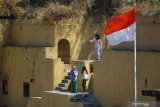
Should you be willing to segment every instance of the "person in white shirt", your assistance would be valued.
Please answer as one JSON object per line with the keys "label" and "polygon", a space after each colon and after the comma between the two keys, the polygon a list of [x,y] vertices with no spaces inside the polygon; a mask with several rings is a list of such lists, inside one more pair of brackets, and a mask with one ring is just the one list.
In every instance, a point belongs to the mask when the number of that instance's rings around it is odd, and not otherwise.
{"label": "person in white shirt", "polygon": [[82,85],[84,93],[86,90],[86,82],[89,78],[88,77],[88,72],[85,65],[84,67],[83,65],[82,70]]}
{"label": "person in white shirt", "polygon": [[95,56],[96,54],[95,58],[96,60],[100,60],[101,59],[100,56],[101,58],[102,48],[102,41],[99,35],[99,34],[96,33],[94,39],[89,41],[93,43],[94,41],[95,47]]}

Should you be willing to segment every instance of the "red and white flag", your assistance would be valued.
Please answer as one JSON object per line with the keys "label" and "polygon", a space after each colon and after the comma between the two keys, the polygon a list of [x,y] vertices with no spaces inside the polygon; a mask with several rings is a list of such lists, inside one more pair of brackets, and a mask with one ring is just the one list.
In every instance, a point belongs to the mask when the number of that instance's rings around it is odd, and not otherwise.
{"label": "red and white flag", "polygon": [[107,25],[105,29],[104,28],[104,33],[106,36],[108,40],[108,44],[112,46],[118,45],[119,44],[125,41],[134,41],[136,34],[136,11],[134,7],[131,11],[124,13],[118,16],[114,17],[110,19],[109,20]]}

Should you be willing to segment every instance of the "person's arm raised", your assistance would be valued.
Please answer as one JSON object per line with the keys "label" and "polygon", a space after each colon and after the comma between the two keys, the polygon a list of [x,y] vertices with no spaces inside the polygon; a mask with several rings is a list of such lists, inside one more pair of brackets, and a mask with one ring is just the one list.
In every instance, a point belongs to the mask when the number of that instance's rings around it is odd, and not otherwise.
{"label": "person's arm raised", "polygon": [[91,39],[90,41],[92,44],[95,40],[95,37],[92,41]]}

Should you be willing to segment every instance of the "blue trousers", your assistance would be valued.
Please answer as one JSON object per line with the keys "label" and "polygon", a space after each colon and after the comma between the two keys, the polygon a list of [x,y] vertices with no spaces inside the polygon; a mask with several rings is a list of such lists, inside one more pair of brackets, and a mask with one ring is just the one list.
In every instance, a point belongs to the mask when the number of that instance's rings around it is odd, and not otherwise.
{"label": "blue trousers", "polygon": [[71,91],[72,93],[76,93],[77,91],[77,81],[75,80],[71,80]]}

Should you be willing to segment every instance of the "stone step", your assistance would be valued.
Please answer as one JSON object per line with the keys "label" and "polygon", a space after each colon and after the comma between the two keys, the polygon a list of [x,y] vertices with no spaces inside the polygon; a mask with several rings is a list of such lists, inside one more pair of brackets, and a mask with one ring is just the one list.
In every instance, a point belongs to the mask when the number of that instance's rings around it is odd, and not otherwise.
{"label": "stone step", "polygon": [[59,87],[56,87],[55,90],[60,90]]}
{"label": "stone step", "polygon": [[57,86],[61,87],[65,87],[65,83],[61,83]]}
{"label": "stone step", "polygon": [[63,79],[61,83],[70,83],[70,79]]}
{"label": "stone step", "polygon": [[62,91],[66,91],[68,90],[64,87],[56,87],[55,91],[56,90]]}
{"label": "stone step", "polygon": [[69,90],[70,84],[71,83],[61,83],[57,86],[60,87],[64,87],[65,89]]}
{"label": "stone step", "polygon": [[71,77],[69,76],[65,76],[65,79],[71,79]]}

